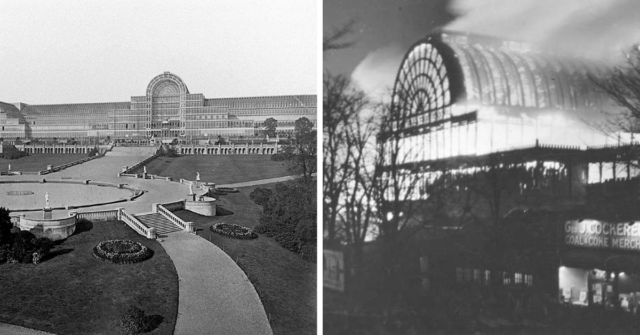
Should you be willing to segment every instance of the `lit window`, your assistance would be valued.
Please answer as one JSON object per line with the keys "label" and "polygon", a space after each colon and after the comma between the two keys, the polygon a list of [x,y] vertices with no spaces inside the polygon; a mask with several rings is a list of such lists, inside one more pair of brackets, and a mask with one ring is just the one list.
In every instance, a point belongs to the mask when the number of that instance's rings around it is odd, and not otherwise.
{"label": "lit window", "polygon": [[515,283],[517,284],[521,284],[522,282],[522,274],[520,273],[515,273]]}
{"label": "lit window", "polygon": [[490,272],[489,270],[485,270],[484,273],[484,281],[485,285],[489,285],[490,283]]}
{"label": "lit window", "polygon": [[512,279],[510,275],[506,272],[504,272],[503,275],[503,285],[510,285],[512,281]]}
{"label": "lit window", "polygon": [[533,284],[533,276],[528,274],[525,274],[524,278],[525,282],[526,285],[528,286],[532,286]]}

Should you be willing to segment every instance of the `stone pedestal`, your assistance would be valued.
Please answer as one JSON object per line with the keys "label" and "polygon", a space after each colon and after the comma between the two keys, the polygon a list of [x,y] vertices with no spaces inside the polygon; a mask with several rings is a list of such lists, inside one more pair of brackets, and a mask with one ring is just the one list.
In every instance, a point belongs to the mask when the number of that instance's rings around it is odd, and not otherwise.
{"label": "stone pedestal", "polygon": [[43,211],[43,219],[46,220],[51,220],[52,218],[52,209],[50,208],[44,208]]}

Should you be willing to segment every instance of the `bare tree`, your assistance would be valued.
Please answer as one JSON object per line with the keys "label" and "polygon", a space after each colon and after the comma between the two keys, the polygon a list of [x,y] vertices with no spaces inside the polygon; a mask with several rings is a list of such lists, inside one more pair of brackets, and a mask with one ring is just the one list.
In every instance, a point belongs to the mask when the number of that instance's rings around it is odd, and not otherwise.
{"label": "bare tree", "polygon": [[607,113],[607,123],[603,130],[609,132],[623,131],[637,134],[640,130],[640,49],[635,45],[626,55],[626,60],[621,64],[612,68],[606,75],[597,76],[592,74],[590,77],[591,81],[607,95],[615,103],[623,108],[613,113]]}
{"label": "bare tree", "polygon": [[355,26],[355,21],[350,21],[342,27],[333,29],[331,32],[324,34],[323,39],[323,52],[334,50],[344,49],[351,46],[356,42],[343,40],[352,33]]}
{"label": "bare tree", "polygon": [[[360,115],[368,104],[365,94],[361,91],[352,87],[348,78],[342,75],[334,76],[326,73],[323,82],[323,124],[324,128],[323,159],[323,185],[324,203],[323,207],[326,238],[329,243],[336,242],[338,229],[337,224],[340,212],[344,208],[347,189],[354,186],[354,165],[361,166],[360,158],[351,146],[359,144],[357,130],[362,124],[359,119]],[[353,126],[356,130],[355,135]]]}
{"label": "bare tree", "polygon": [[348,164],[347,177],[343,193],[343,209],[339,214],[342,223],[341,227],[345,237],[346,242],[356,246],[356,249],[363,244],[368,236],[372,224],[376,222],[376,212],[373,194],[375,190],[375,155],[375,135],[377,128],[374,116],[361,113],[355,116],[345,129],[345,141],[346,157]]}
{"label": "bare tree", "polygon": [[412,146],[405,140],[411,134],[405,133],[409,120],[406,109],[403,105],[404,97],[397,97],[396,103],[383,103],[379,106],[380,120],[377,155],[375,165],[375,189],[374,196],[379,217],[379,229],[380,237],[384,239],[392,239],[406,228],[413,216],[413,210],[419,195],[420,171],[420,166],[414,163],[413,157],[415,150],[423,150],[423,148]]}

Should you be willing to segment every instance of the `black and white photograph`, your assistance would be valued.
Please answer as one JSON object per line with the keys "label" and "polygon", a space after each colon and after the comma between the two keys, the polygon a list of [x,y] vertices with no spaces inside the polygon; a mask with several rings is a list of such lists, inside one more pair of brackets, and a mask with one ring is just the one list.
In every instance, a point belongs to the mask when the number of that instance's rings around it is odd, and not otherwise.
{"label": "black and white photograph", "polygon": [[0,334],[243,334],[317,334],[318,303],[318,187],[317,170],[319,109],[321,2],[280,0],[151,1],[1,0],[0,5],[0,293]]}
{"label": "black and white photograph", "polygon": [[640,328],[640,32],[640,2],[629,0],[373,0],[325,0],[323,4],[322,80],[323,98],[322,124],[323,266],[322,326],[325,334],[636,334]]}

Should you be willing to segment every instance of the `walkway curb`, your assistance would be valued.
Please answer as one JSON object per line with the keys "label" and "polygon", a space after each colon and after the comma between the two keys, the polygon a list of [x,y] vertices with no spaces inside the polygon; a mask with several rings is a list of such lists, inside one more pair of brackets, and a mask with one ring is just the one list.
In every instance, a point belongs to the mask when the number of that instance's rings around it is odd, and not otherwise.
{"label": "walkway curb", "polygon": [[262,334],[269,335],[273,334],[262,303],[254,287],[246,275],[232,259],[223,251],[215,245],[196,235],[184,232],[175,232],[168,235],[161,244],[172,260],[177,271],[179,279],[179,292],[178,313],[174,335],[203,334],[219,334],[223,335],[242,334]]}
{"label": "walkway curb", "polygon": [[55,335],[55,334],[42,331],[38,330],[14,325],[5,323],[0,323],[0,334],[7,335]]}

